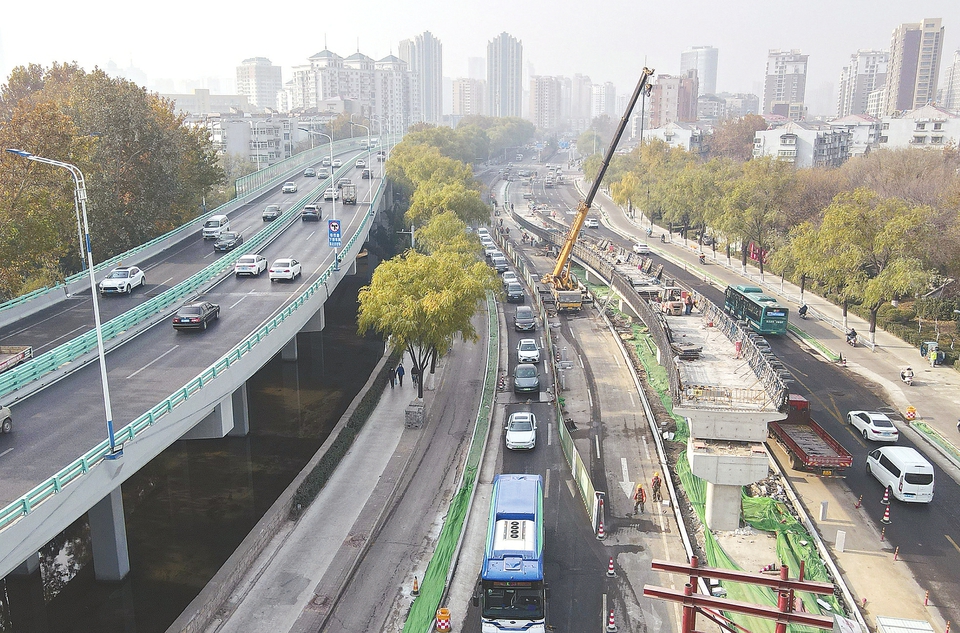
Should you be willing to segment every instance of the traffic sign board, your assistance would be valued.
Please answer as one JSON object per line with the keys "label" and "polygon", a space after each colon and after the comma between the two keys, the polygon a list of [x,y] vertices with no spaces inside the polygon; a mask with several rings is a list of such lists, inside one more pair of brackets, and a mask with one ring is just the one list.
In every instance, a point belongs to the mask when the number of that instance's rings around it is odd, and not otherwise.
{"label": "traffic sign board", "polygon": [[330,247],[335,248],[339,248],[341,245],[341,228],[339,220],[332,219],[328,221],[328,242]]}

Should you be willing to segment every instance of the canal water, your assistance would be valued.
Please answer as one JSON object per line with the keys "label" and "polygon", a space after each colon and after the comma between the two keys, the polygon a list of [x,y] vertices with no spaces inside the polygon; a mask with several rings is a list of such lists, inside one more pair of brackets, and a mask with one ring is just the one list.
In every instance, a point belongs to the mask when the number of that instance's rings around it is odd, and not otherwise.
{"label": "canal water", "polygon": [[275,358],[247,382],[251,428],[248,437],[176,442],[122,486],[131,568],[130,574],[120,583],[95,582],[88,527],[85,515],[41,551],[41,572],[26,578],[9,577],[0,581],[0,633],[163,633],[204,586],[313,455],[372,373],[385,348],[380,336],[357,336],[357,290],[369,282],[373,262],[358,260],[358,275],[345,277],[325,306],[325,331],[298,335],[299,360],[294,363]]}

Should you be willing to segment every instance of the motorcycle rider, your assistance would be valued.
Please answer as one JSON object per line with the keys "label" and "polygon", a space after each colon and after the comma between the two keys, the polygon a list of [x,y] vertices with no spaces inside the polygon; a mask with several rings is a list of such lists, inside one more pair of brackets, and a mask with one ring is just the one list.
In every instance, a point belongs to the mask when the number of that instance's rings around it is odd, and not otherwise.
{"label": "motorcycle rider", "polygon": [[909,385],[911,384],[914,377],[914,373],[911,367],[909,366],[900,372],[901,380]]}
{"label": "motorcycle rider", "polygon": [[858,335],[855,329],[852,326],[850,330],[846,336],[846,342],[851,345],[855,346]]}
{"label": "motorcycle rider", "polygon": [[805,319],[808,312],[808,308],[807,304],[803,303],[800,307],[798,311],[799,316],[803,319]]}

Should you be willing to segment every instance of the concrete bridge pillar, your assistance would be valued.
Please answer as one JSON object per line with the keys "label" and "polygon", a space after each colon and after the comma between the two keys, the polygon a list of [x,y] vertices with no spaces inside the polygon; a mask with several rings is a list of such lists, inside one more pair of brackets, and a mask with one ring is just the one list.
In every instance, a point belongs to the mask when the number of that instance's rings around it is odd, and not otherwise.
{"label": "concrete bridge pillar", "polygon": [[129,573],[130,568],[121,491],[122,487],[118,486],[88,511],[88,520],[90,526],[95,576],[98,581],[120,581]]}
{"label": "concrete bridge pillar", "polygon": [[288,362],[296,362],[298,359],[297,339],[295,335],[291,340],[287,342],[281,350],[281,360]]}
{"label": "concrete bridge pillar", "polygon": [[[235,428],[238,415],[243,418],[242,427],[246,422],[246,396],[241,396],[239,402],[242,408],[239,412],[235,408],[235,392],[220,400],[214,407],[212,411],[197,424],[180,438],[185,440],[198,439],[216,439],[223,438]],[[238,434],[245,435],[245,432]]]}
{"label": "concrete bridge pillar", "polygon": [[227,435],[244,437],[249,434],[250,426],[248,400],[247,384],[246,381],[231,395],[231,400],[233,416],[233,426]]}
{"label": "concrete bridge pillar", "polygon": [[322,305],[304,326],[300,331],[303,332],[322,332],[325,326],[325,313],[324,308]]}
{"label": "concrete bridge pillar", "polygon": [[22,576],[20,577],[29,576],[39,570],[39,561],[40,559],[39,552],[37,552],[28,557],[25,561],[12,571],[10,575],[15,576]]}

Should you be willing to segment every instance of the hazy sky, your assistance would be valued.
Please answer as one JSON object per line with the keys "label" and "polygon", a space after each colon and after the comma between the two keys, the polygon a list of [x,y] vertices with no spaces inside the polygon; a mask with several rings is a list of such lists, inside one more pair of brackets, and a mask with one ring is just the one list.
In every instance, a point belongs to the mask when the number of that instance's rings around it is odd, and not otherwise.
{"label": "hazy sky", "polygon": [[[761,92],[766,56],[770,48],[799,49],[809,56],[807,95],[812,114],[834,110],[827,84],[835,91],[841,69],[857,49],[888,49],[892,30],[901,23],[940,17],[946,29],[941,69],[950,64],[960,44],[960,3],[956,0],[841,0],[792,3],[748,0],[684,0],[654,3],[621,0],[532,2],[495,0],[470,3],[452,0],[369,0],[358,2],[205,3],[201,0],[142,5],[128,0],[88,0],[84,3],[49,0],[43,3],[5,2],[0,30],[0,71],[5,79],[15,65],[75,60],[86,69],[112,62],[123,68],[133,65],[148,75],[152,89],[161,79],[194,80],[189,87],[199,87],[204,78],[219,77],[233,84],[236,66],[245,58],[263,55],[282,67],[286,82],[292,66],[305,63],[306,58],[326,47],[343,57],[359,51],[377,59],[397,51],[399,41],[429,30],[443,42],[443,74],[448,77],[467,76],[467,57],[485,57],[487,42],[504,30],[523,42],[525,70],[547,75],[588,74],[595,83],[614,81],[619,92],[631,92],[644,63],[660,73],[678,73],[681,51],[692,45],[711,45],[719,49],[718,91]],[[158,14],[147,10],[146,6],[162,8]]]}

